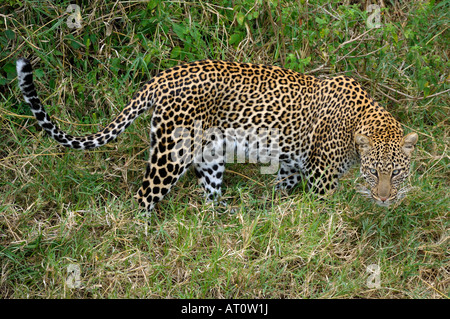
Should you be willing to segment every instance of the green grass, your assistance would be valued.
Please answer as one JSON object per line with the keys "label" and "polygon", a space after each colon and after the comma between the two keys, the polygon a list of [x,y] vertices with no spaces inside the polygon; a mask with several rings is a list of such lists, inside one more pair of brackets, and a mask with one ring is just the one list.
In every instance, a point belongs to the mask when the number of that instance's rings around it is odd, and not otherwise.
{"label": "green grass", "polygon": [[[369,15],[360,4],[340,6],[340,2],[268,1],[166,2],[162,1],[81,3],[83,29],[69,29],[65,12],[69,2],[10,1],[1,4],[0,39],[0,298],[448,298],[450,294],[449,217],[449,68],[449,1],[407,1],[393,4],[388,0],[382,11],[381,28],[368,31],[365,22]],[[190,171],[157,207],[149,223],[141,218],[133,197],[141,183],[147,154],[150,116],[142,116],[116,141],[95,151],[81,152],[61,148],[39,128],[18,90],[14,64],[18,56],[32,57],[38,91],[49,112],[63,129],[75,134],[87,134],[105,126],[143,83],[163,69],[188,61],[211,58],[280,65],[317,76],[331,76],[342,73],[355,77],[371,95],[403,123],[405,131],[419,133],[411,177],[412,190],[404,201],[390,208],[377,207],[354,190],[358,175],[356,167],[343,179],[337,192],[324,201],[299,188],[289,194],[273,191],[274,176],[259,174],[259,167],[252,164],[229,164],[225,177],[224,197],[236,210],[236,214],[219,214],[205,203],[194,174]],[[68,268],[71,263],[81,268],[80,287],[74,288],[68,282]],[[368,266],[374,264],[380,267],[380,287],[370,287]]]}

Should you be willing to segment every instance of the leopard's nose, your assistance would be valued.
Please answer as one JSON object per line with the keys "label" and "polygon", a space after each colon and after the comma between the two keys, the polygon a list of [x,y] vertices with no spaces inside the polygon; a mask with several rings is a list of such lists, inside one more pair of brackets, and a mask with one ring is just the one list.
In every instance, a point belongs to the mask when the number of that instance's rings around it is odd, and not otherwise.
{"label": "leopard's nose", "polygon": [[381,196],[379,197],[380,201],[385,202],[388,198],[389,197]]}

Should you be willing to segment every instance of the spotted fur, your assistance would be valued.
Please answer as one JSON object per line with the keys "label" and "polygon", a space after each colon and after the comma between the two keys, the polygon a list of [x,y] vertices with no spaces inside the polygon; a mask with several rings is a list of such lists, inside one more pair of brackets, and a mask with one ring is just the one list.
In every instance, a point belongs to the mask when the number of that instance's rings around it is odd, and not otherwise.
{"label": "spotted fur", "polygon": [[[412,133],[404,136],[401,126],[389,113],[370,97],[354,79],[344,76],[326,79],[320,79],[275,66],[206,60],[186,64],[165,70],[144,85],[111,123],[99,132],[91,135],[76,137],[66,134],[53,123],[39,100],[33,83],[31,63],[22,58],[17,61],[17,70],[20,88],[38,122],[51,137],[64,146],[76,149],[90,149],[101,146],[113,140],[121,133],[143,112],[152,109],[149,161],[142,185],[136,196],[140,205],[149,212],[166,195],[192,164],[200,183],[204,187],[208,199],[215,201],[220,197],[222,180],[225,169],[225,155],[217,150],[226,141],[220,133],[231,129],[248,131],[254,129],[275,130],[281,134],[278,142],[280,167],[277,177],[277,187],[291,189],[303,178],[311,189],[321,194],[334,190],[340,177],[356,162],[360,160],[362,174],[371,187],[364,192],[381,205],[389,205],[397,199],[398,189],[409,174],[411,153],[417,140],[417,133]],[[211,160],[194,160],[203,155],[195,149],[212,146]],[[232,144],[247,151],[252,146],[248,141],[241,143],[235,137]],[[203,134],[212,128],[220,131],[215,137]],[[176,140],[174,133],[178,128],[185,128]],[[171,156],[179,152],[181,157]]]}

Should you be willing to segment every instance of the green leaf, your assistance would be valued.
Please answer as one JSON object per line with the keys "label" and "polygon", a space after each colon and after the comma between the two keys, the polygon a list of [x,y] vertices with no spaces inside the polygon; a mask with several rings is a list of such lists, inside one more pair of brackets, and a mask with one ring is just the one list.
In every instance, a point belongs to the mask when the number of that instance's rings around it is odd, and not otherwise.
{"label": "green leaf", "polygon": [[185,26],[177,24],[172,24],[172,26],[173,30],[178,37],[183,40],[185,40],[186,37],[185,36],[189,31]]}
{"label": "green leaf", "polygon": [[7,73],[14,73],[16,72],[15,67],[15,65],[11,63],[7,63],[3,66],[3,70]]}
{"label": "green leaf", "polygon": [[238,12],[236,16],[236,19],[239,25],[243,25],[245,17],[245,16],[242,12]]}
{"label": "green leaf", "polygon": [[229,43],[232,45],[236,45],[240,43],[242,41],[243,37],[242,33],[238,32],[233,34],[230,37]]}
{"label": "green leaf", "polygon": [[15,39],[15,35],[14,31],[13,31],[9,29],[5,30],[4,32],[6,36],[9,40],[13,40]]}
{"label": "green leaf", "polygon": [[87,37],[85,40],[86,52],[88,50],[91,42],[91,39]]}
{"label": "green leaf", "polygon": [[398,43],[398,36],[396,32],[393,32],[392,35],[392,37],[395,43]]}
{"label": "green leaf", "polygon": [[171,52],[170,56],[172,59],[176,59],[176,58],[180,57],[181,53],[182,53],[182,49],[181,48],[177,46],[178,47],[174,47]]}
{"label": "green leaf", "polygon": [[35,71],[33,72],[36,77],[36,78],[40,78],[44,77],[45,74],[43,70],[41,69],[35,69],[37,70],[33,70]]}
{"label": "green leaf", "polygon": [[327,24],[327,21],[324,19],[317,17],[315,19],[316,23],[319,23],[317,24],[322,25]]}
{"label": "green leaf", "polygon": [[69,39],[69,44],[70,44],[72,48],[76,50],[82,47],[83,45],[78,41],[74,38],[72,34],[69,34],[67,37],[68,41]]}
{"label": "green leaf", "polygon": [[160,2],[160,0],[149,0],[147,6],[148,9],[151,10],[152,10],[157,7]]}

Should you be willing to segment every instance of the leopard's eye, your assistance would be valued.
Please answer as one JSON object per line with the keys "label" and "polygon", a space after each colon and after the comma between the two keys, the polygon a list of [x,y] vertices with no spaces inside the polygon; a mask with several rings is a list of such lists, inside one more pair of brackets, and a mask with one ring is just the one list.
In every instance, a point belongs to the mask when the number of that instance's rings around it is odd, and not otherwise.
{"label": "leopard's eye", "polygon": [[376,175],[377,174],[377,170],[375,168],[371,168],[370,171],[371,174]]}
{"label": "leopard's eye", "polygon": [[392,172],[392,176],[398,175],[400,173],[400,169],[394,169]]}

